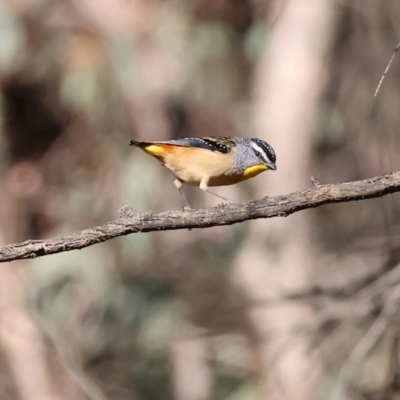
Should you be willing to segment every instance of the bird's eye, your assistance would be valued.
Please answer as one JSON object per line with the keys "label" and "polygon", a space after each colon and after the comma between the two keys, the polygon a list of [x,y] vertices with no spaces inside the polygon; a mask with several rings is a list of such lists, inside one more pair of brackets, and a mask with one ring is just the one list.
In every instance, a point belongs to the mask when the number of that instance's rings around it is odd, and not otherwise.
{"label": "bird's eye", "polygon": [[259,151],[255,151],[255,155],[258,157],[262,156],[261,155]]}

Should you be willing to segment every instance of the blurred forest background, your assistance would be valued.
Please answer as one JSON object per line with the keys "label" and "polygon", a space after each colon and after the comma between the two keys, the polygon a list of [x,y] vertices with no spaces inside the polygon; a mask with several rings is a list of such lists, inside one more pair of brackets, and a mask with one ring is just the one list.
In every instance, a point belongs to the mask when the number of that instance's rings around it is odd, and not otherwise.
{"label": "blurred forest background", "polygon": [[[278,169],[236,186],[214,189],[220,194],[240,202],[300,190],[311,186],[311,175],[326,184],[365,178],[399,169],[400,135],[400,58],[396,58],[376,99],[373,93],[399,39],[400,2],[392,0],[64,0],[0,0],[0,163],[1,173],[0,244],[72,233],[118,218],[118,208],[126,203],[140,211],[179,209],[184,205],[172,183],[174,178],[155,160],[128,146],[129,139],[162,140],[188,136],[223,135],[261,137],[276,149]],[[0,398],[14,400],[92,399],[177,400],[335,399],[376,400],[400,399],[399,328],[400,284],[400,220],[398,194],[380,199],[328,206],[291,216],[203,230],[134,234],[82,250],[0,266]],[[183,188],[193,207],[212,207],[219,200],[192,187]]]}

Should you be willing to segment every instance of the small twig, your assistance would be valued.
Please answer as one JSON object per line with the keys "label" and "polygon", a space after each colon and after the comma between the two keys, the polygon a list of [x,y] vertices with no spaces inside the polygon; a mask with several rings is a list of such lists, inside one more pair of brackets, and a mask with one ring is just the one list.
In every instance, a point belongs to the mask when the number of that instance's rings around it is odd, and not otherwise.
{"label": "small twig", "polygon": [[362,288],[359,288],[357,292],[349,294],[345,302],[340,302],[337,304],[332,305],[327,309],[320,312],[312,318],[308,325],[314,329],[319,329],[326,323],[333,320],[342,320],[345,313],[346,317],[346,320],[357,321],[371,314],[371,310],[384,307],[381,301],[387,298],[381,294],[387,293],[394,287],[398,287],[400,280],[400,265],[392,270],[386,273]]}
{"label": "small twig", "polygon": [[386,303],[380,315],[373,323],[370,328],[364,336],[358,343],[350,355],[340,371],[338,381],[332,397],[333,400],[338,399],[341,397],[343,387],[350,378],[356,365],[364,358],[365,358],[370,350],[388,327],[390,326],[390,322],[397,311],[399,303],[400,291],[400,286],[396,286],[387,298]]}
{"label": "small twig", "polygon": [[400,48],[400,42],[399,42],[394,50],[390,60],[383,74],[382,75],[375,92],[374,95],[374,99],[378,94],[385,78],[389,70],[397,52]]}
{"label": "small twig", "polygon": [[311,177],[311,181],[314,186],[319,187],[317,186],[322,186],[322,184],[317,178]]}
{"label": "small twig", "polygon": [[383,400],[388,399],[393,391],[396,384],[396,378],[399,371],[399,357],[400,341],[399,330],[396,326],[394,329],[394,336],[392,340],[389,365],[388,368],[388,375],[384,386],[380,394],[378,400]]}

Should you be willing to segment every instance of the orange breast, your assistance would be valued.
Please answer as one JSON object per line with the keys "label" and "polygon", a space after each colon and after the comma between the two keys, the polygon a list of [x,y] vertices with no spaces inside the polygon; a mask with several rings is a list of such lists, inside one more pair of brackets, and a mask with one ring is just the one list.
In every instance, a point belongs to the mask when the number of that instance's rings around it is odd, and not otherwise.
{"label": "orange breast", "polygon": [[[203,179],[210,184],[214,177],[223,176],[229,177],[234,175],[231,165],[231,160],[232,154],[224,154],[217,152],[213,152],[205,149],[181,147],[177,146],[167,146],[170,148],[164,148],[164,152],[162,156],[162,163],[175,175],[184,182],[198,186]],[[232,184],[225,180],[216,183],[216,185]]]}

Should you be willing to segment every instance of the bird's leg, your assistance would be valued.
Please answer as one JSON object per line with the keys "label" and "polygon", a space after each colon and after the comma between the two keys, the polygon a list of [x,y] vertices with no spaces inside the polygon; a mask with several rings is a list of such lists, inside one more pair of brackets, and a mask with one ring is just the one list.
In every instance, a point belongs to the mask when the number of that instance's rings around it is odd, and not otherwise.
{"label": "bird's leg", "polygon": [[175,187],[177,188],[185,203],[185,205],[184,209],[191,209],[191,207],[186,198],[181,189],[182,187],[183,182],[181,180],[177,179],[174,182]]}
{"label": "bird's leg", "polygon": [[213,192],[208,189],[207,181],[203,180],[204,181],[201,181],[199,186],[201,190],[202,190],[211,194],[221,199],[226,202],[230,203],[234,203],[235,202],[231,200],[222,196],[218,195],[218,194]]}
{"label": "bird's leg", "polygon": [[229,203],[235,203],[234,201],[228,198],[221,196],[216,193],[211,191],[208,189],[205,191],[208,192],[208,193],[213,195]]}

